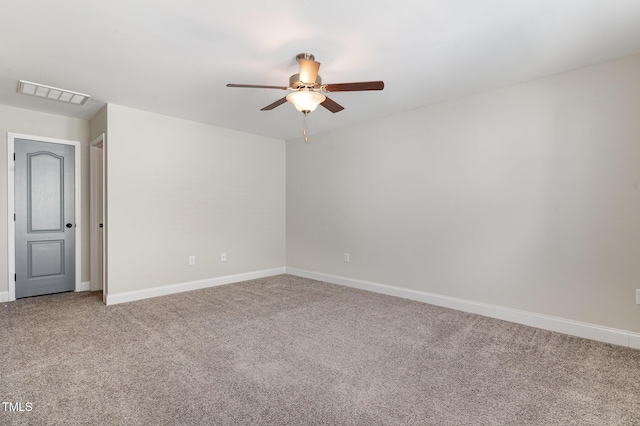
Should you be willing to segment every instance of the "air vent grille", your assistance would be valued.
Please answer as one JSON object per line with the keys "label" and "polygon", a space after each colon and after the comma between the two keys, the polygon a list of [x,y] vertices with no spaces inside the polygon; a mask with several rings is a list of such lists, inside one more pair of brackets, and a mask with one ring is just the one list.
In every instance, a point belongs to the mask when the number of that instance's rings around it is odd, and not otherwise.
{"label": "air vent grille", "polygon": [[57,88],[37,83],[21,80],[20,79],[18,87],[18,92],[23,94],[55,100],[78,105],[83,105],[90,97],[90,95],[80,93],[64,89]]}

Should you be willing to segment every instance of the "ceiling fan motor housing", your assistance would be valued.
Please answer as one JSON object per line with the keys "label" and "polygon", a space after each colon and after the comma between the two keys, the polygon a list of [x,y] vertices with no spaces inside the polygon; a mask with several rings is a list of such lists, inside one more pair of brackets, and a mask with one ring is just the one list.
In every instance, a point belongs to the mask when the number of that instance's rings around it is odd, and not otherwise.
{"label": "ceiling fan motor housing", "polygon": [[318,89],[322,84],[322,78],[318,75],[315,80],[315,84],[311,85],[306,82],[302,82],[300,79],[300,73],[290,76],[289,81],[289,88],[294,89],[307,88],[311,88]]}

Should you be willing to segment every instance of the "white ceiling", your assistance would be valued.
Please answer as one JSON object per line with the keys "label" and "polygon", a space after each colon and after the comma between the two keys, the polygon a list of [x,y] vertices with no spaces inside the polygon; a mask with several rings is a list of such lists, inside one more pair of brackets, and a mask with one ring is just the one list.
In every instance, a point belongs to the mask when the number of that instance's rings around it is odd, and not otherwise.
{"label": "white ceiling", "polygon": [[[330,97],[346,108],[335,115],[321,107],[309,116],[309,135],[434,103],[513,84],[640,52],[640,0],[369,0],[343,1],[271,0],[120,0],[98,1],[76,0],[16,0],[3,2],[0,17],[0,104],[89,119],[107,102],[282,139],[298,138],[302,127],[302,115],[287,103],[267,113],[259,110],[287,93],[279,90],[226,88],[225,83],[287,85],[289,76],[299,70],[294,56],[301,52],[311,52],[322,65],[319,71],[324,83],[385,80],[385,91],[332,93]],[[21,79],[89,94],[93,97],[82,107],[15,93]]]}

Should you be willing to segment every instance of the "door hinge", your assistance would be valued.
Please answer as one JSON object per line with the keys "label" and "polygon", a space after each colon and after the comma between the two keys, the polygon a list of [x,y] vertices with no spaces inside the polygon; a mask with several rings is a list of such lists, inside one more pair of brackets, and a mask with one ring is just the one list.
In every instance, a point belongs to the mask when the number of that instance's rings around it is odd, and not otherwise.
{"label": "door hinge", "polygon": [[16,215],[14,212],[14,223],[16,220]]}
{"label": "door hinge", "polygon": [[14,152],[13,157],[14,162],[16,160],[16,156]]}
{"label": "door hinge", "polygon": [[17,281],[17,274],[14,274],[14,281]]}

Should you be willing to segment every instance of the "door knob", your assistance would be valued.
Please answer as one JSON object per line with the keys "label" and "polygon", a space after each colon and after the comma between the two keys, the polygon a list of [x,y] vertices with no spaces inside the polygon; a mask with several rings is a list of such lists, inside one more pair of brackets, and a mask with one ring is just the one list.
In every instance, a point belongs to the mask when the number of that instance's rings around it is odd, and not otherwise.
{"label": "door knob", "polygon": [[67,228],[71,228],[73,225],[70,223],[68,223],[65,225]]}

